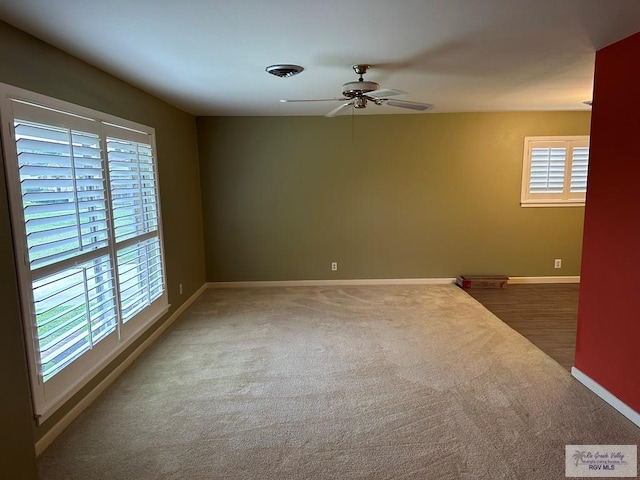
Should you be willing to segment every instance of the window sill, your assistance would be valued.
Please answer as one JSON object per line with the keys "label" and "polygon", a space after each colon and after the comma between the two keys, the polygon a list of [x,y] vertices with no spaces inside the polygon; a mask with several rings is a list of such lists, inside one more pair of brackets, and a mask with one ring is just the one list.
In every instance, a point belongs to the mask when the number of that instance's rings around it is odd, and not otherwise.
{"label": "window sill", "polygon": [[519,206],[527,208],[534,207],[584,207],[586,203],[582,202],[547,202],[543,203],[539,202],[529,202],[527,203],[521,202]]}

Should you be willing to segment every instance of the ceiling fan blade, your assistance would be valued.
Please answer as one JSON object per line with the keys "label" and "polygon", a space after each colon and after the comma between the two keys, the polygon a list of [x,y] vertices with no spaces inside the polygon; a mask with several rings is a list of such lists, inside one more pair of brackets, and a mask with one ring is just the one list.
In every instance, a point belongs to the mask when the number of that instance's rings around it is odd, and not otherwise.
{"label": "ceiling fan blade", "polygon": [[430,110],[434,105],[423,103],[415,102],[400,100],[388,100],[386,103],[387,105],[397,107],[411,109],[415,110],[422,111]]}
{"label": "ceiling fan blade", "polygon": [[333,117],[337,115],[340,111],[346,107],[353,105],[353,103],[352,101],[343,104],[326,114],[325,117]]}
{"label": "ceiling fan blade", "polygon": [[390,89],[383,88],[381,89],[366,93],[367,95],[375,98],[381,99],[393,96],[404,95],[408,92],[400,91],[402,90]]}
{"label": "ceiling fan blade", "polygon": [[313,102],[334,101],[339,101],[350,100],[347,98],[326,98],[322,99],[281,99],[280,102],[283,103],[309,102]]}

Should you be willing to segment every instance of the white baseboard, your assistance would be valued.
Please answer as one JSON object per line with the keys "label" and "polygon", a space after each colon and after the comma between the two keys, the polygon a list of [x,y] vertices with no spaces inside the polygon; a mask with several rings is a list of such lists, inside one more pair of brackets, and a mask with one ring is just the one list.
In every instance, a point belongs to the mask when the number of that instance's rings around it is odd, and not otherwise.
{"label": "white baseboard", "polygon": [[410,285],[451,284],[455,282],[455,278],[409,278],[407,279],[368,279],[328,280],[304,280],[282,281],[249,281],[227,282],[211,282],[207,283],[207,287],[212,288],[240,288],[263,287],[288,287],[311,286],[351,286],[374,285]]}
{"label": "white baseboard", "polygon": [[96,398],[103,392],[132,364],[134,360],[148,348],[206,289],[207,285],[204,284],[184,303],[158,328],[142,343],[121,363],[110,373],[64,416],[54,425],[52,426],[46,434],[35,443],[36,456],[40,455],[64,430],[67,426],[95,401]]}
{"label": "white baseboard", "polygon": [[[226,282],[211,282],[207,283],[207,288],[240,288],[263,287],[285,287],[308,286],[351,286],[374,285],[423,285],[446,284],[454,283],[456,278],[407,278],[403,279],[365,279],[323,280],[303,280],[281,281],[248,281]],[[514,284],[575,283],[580,283],[580,276],[540,276],[538,277],[509,277],[508,284]]]}
{"label": "white baseboard", "polygon": [[599,384],[575,367],[572,367],[571,372],[573,377],[598,396],[630,420],[640,428],[640,414],[620,400]]}
{"label": "white baseboard", "polygon": [[580,276],[541,276],[537,277],[509,277],[508,284],[536,284],[555,283],[559,284],[564,283],[580,283]]}

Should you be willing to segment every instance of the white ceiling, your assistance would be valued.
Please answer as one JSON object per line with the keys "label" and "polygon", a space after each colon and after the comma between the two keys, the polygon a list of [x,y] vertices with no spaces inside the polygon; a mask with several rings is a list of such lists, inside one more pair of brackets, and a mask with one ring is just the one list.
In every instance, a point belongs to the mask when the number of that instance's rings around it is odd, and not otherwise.
{"label": "white ceiling", "polygon": [[[433,112],[531,110],[587,110],[581,102],[591,99],[595,51],[640,30],[640,0],[191,0],[0,0],[0,18],[195,115],[321,115],[338,106],[339,102],[279,103],[280,98],[323,98],[340,96],[342,83],[357,79],[350,66],[356,62],[374,65],[365,79],[380,83],[382,87],[407,91],[400,99],[434,104]],[[265,67],[278,62],[302,65],[305,71],[292,78],[279,78],[265,73]],[[409,110],[371,105],[362,113],[415,113]]]}

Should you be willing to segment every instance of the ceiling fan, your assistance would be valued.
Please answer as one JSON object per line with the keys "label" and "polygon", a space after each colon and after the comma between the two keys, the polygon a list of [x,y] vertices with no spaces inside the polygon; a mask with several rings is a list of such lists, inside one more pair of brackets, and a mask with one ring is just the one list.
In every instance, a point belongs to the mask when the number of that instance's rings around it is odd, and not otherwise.
{"label": "ceiling fan", "polygon": [[357,64],[352,66],[355,73],[359,76],[358,80],[344,83],[342,87],[342,98],[310,99],[283,99],[279,101],[284,103],[301,102],[336,101],[345,101],[345,102],[325,115],[327,117],[332,117],[337,115],[344,109],[351,106],[356,109],[365,109],[369,101],[377,105],[386,105],[403,108],[421,111],[429,110],[433,106],[429,104],[402,100],[390,99],[388,97],[403,95],[407,93],[400,90],[381,88],[378,83],[364,80],[363,76],[372,66],[365,64]]}

